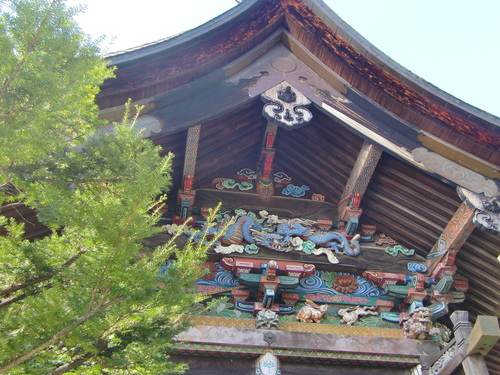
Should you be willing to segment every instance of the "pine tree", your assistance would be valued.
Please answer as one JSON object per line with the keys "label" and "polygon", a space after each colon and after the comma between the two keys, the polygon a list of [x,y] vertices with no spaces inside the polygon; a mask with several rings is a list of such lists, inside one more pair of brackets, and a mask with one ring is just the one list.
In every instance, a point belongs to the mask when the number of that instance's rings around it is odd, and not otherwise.
{"label": "pine tree", "polygon": [[[0,3],[0,151],[0,205],[26,205],[35,210],[39,220],[51,229],[51,234],[33,241],[24,240],[25,225],[0,216],[0,224],[7,232],[0,239],[0,373],[19,374],[59,374],[76,371],[81,374],[155,374],[182,371],[183,367],[169,362],[166,353],[174,335],[186,328],[197,296],[187,291],[200,273],[199,263],[203,261],[205,248],[188,243],[180,252],[172,242],[140,256],[142,250],[141,240],[160,232],[158,207],[164,199],[163,192],[168,189],[171,156],[162,159],[160,150],[133,130],[127,121],[115,127],[115,135],[92,136],[100,124],[96,112],[95,97],[103,81],[112,76],[112,70],[99,55],[98,42],[90,41],[72,19],[82,8],[67,8],[62,0],[9,0]],[[162,275],[159,271],[165,259],[176,257]]]}

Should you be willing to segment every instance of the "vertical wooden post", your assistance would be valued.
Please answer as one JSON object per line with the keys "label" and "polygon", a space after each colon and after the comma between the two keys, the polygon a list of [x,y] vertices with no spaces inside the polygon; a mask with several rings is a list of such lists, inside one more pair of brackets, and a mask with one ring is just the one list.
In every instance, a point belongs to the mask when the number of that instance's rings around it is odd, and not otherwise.
{"label": "vertical wooden post", "polygon": [[[462,311],[456,310],[450,317],[454,325],[454,330],[456,345],[461,346],[470,336],[474,328],[469,321],[469,313],[466,311]],[[488,375],[489,373],[485,363],[484,356],[480,354],[467,355],[462,362],[462,366],[466,375]]]}
{"label": "vertical wooden post", "polygon": [[194,180],[195,170],[199,139],[201,129],[201,125],[190,127],[188,130],[183,171],[183,184],[182,189],[179,190],[178,195],[179,215],[181,220],[186,220],[191,214],[195,196],[195,190],[192,188]]}

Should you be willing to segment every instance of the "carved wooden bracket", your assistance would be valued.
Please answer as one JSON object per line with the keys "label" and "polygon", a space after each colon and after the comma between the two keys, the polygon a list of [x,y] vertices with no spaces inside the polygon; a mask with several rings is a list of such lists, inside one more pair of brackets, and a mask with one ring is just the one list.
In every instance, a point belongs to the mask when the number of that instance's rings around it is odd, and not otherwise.
{"label": "carved wooden bracket", "polygon": [[460,197],[470,209],[474,210],[473,221],[474,225],[482,230],[495,235],[500,236],[500,196],[488,197],[485,195],[476,193],[461,187],[457,187],[457,192]]}

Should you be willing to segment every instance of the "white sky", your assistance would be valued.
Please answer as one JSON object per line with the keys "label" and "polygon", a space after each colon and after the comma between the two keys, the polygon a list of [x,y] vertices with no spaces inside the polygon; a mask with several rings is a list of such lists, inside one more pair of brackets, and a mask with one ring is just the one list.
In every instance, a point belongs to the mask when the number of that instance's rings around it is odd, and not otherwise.
{"label": "white sky", "polygon": [[[369,41],[394,60],[436,86],[460,99],[500,117],[500,0],[325,0],[329,7]],[[236,0],[148,0],[132,1],[90,0],[70,0],[70,3],[82,3],[88,6],[86,12],[77,18],[84,31],[95,37],[103,35],[116,38],[108,48],[108,52],[126,49],[174,35],[198,26],[237,5]]]}

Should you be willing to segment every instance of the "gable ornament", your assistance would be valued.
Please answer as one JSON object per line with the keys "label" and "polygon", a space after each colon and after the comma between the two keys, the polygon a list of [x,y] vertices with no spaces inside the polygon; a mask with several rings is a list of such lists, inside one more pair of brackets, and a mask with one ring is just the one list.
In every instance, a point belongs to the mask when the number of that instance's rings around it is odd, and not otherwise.
{"label": "gable ornament", "polygon": [[266,103],[263,108],[263,116],[270,122],[288,130],[295,129],[306,125],[312,120],[312,114],[307,108],[312,102],[285,81],[284,81],[261,94],[262,100]]}

